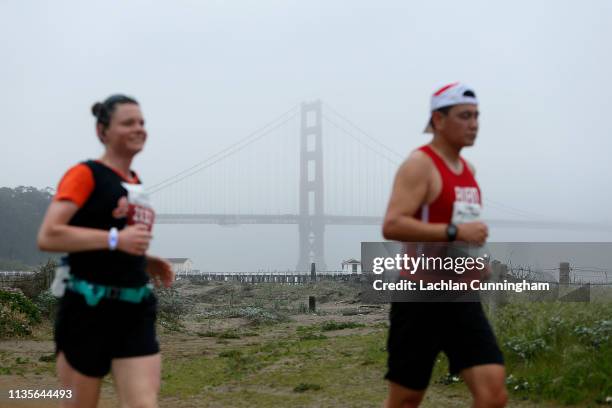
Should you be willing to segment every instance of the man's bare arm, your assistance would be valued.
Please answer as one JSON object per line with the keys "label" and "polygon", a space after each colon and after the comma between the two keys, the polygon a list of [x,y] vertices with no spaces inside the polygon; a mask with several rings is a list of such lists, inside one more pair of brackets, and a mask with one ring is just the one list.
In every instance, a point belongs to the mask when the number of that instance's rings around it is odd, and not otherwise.
{"label": "man's bare arm", "polygon": [[417,219],[413,216],[421,206],[425,203],[430,184],[433,164],[422,152],[414,152],[399,169],[395,179],[389,203],[383,225],[383,235],[385,239],[407,242],[428,241],[447,241],[446,230],[447,224],[439,223],[426,223]]}
{"label": "man's bare arm", "polygon": [[[407,242],[424,242],[447,241],[446,231],[448,224],[444,223],[426,223],[416,219],[414,215],[421,206],[426,203],[428,189],[431,184],[432,164],[426,156],[419,152],[414,152],[400,168],[397,173],[388,207],[383,226],[383,235],[385,239]],[[457,224],[457,240],[479,245],[485,244],[488,235],[488,229],[486,225],[479,221]]]}

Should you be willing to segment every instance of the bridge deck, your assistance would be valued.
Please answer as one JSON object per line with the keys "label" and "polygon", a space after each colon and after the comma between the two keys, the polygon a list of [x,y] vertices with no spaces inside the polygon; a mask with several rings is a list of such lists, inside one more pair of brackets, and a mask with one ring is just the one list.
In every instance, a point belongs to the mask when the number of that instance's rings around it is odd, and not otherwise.
{"label": "bridge deck", "polygon": [[[312,220],[317,218],[322,219],[326,225],[382,225],[383,217],[371,216],[356,216],[326,215],[318,217],[311,216],[303,217],[293,214],[268,215],[264,214],[162,214],[156,215],[156,223],[161,224],[205,224],[228,225],[257,224],[299,224],[303,219]],[[486,224],[495,227],[500,227],[534,229],[559,229],[601,231],[612,231],[612,225],[601,223],[592,223],[557,221],[542,221],[495,219],[489,219]]]}

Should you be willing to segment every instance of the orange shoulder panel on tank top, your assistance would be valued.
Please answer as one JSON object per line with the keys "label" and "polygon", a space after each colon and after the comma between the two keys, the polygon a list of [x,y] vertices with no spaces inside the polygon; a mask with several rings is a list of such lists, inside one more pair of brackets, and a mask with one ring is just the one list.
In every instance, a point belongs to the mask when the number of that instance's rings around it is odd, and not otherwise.
{"label": "orange shoulder panel on tank top", "polygon": [[95,183],[92,171],[87,165],[81,163],[74,166],[67,171],[60,181],[55,195],[52,201],[59,201],[66,200],[71,201],[81,208],[91,194],[95,186]]}

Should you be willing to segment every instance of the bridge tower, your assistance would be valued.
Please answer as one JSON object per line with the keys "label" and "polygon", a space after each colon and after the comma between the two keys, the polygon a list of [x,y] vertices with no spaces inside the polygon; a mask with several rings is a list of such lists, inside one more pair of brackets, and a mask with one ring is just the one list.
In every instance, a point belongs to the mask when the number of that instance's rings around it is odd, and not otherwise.
{"label": "bridge tower", "polygon": [[324,208],[323,159],[322,134],[322,102],[318,100],[310,103],[302,103],[301,108],[300,157],[299,226],[299,259],[296,270],[308,271],[312,262],[316,263],[317,270],[326,270],[324,255],[324,237],[325,231]]}

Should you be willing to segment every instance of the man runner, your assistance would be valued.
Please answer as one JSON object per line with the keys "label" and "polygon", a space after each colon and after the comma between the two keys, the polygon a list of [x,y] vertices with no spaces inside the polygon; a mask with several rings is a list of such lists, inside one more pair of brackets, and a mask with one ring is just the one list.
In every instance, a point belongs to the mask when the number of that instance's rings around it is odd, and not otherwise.
{"label": "man runner", "polygon": [[[383,227],[383,234],[386,239],[407,242],[463,241],[471,244],[484,245],[488,235],[487,226],[478,219],[481,202],[480,190],[474,178],[475,169],[459,155],[463,148],[474,144],[478,129],[478,103],[475,92],[469,87],[460,83],[453,83],[438,90],[431,96],[431,118],[424,132],[434,134],[430,143],[415,150],[401,166],[397,172]],[[439,303],[396,302],[391,305],[388,345],[388,371],[385,377],[390,382],[386,408],[402,408],[417,407],[423,399],[438,354],[442,350],[449,359],[451,375],[459,374],[467,385],[473,397],[475,408],[504,407],[507,399],[503,358],[492,330],[479,302],[457,302]]]}

